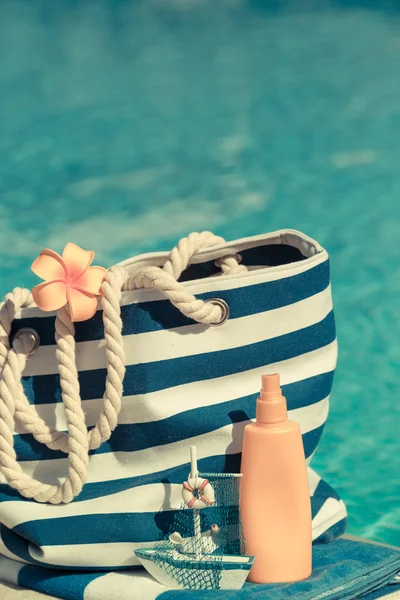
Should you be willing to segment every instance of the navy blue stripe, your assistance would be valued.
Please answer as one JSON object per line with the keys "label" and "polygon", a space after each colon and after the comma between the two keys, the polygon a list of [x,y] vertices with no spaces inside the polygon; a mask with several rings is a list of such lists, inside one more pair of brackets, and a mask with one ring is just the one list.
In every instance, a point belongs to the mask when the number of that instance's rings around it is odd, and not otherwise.
{"label": "navy blue stripe", "polygon": [[30,555],[28,551],[28,546],[29,542],[25,539],[6,527],[0,523],[0,531],[1,539],[4,544],[9,551],[23,560],[30,562],[35,564],[36,562]]}
{"label": "navy blue stripe", "polygon": [[[216,296],[225,299],[230,307],[230,318],[234,319],[286,306],[310,297],[326,289],[330,282],[329,261],[326,261],[302,273],[277,280],[228,290],[216,290],[212,292],[197,294],[198,298],[205,299]],[[121,308],[124,335],[168,329],[194,324],[193,320],[187,318],[167,300],[126,305]],[[12,325],[11,336],[22,327],[30,327],[36,330],[39,334],[42,345],[54,345],[55,317],[39,317],[15,320]],[[104,331],[101,310],[93,318],[83,323],[76,323],[76,342],[104,339]],[[199,325],[199,331],[203,326]]]}
{"label": "navy blue stripe", "polygon": [[[13,531],[0,524],[0,534],[6,548],[16,556],[23,560],[41,568],[37,569],[36,567],[23,567],[24,572],[18,576],[18,583],[25,587],[44,591],[46,587],[40,588],[35,588],[30,583],[30,577],[34,572],[29,569],[36,569],[38,578],[38,585],[40,582],[40,573],[43,573],[43,586],[47,586],[47,577],[58,577],[57,573],[62,574],[61,568],[64,571],[80,571],[76,578],[80,578],[83,572],[106,572],[118,570],[131,570],[141,567],[129,566],[113,565],[112,560],[112,556],[110,556],[110,561],[108,566],[94,567],[83,567],[79,565],[54,565],[32,558],[29,552],[29,540],[20,536]],[[60,587],[61,591],[57,594],[49,589],[48,593],[58,595],[61,597],[70,597],[73,598],[73,594],[67,596],[65,588]],[[46,574],[45,567],[50,570]],[[99,575],[93,575],[94,580]],[[69,572],[64,574],[68,576]]]}
{"label": "navy blue stripe", "polygon": [[308,459],[316,449],[321,438],[325,425],[324,423],[323,425],[302,435],[302,439],[305,453],[305,457]]}
{"label": "navy blue stripe", "polygon": [[338,494],[334,491],[330,485],[323,480],[321,480],[318,484],[315,491],[314,495],[316,499],[313,504],[313,509],[312,518],[314,518],[328,498],[332,497],[340,501]]}
{"label": "navy blue stripe", "polygon": [[[278,337],[240,347],[195,355],[148,363],[143,363],[127,366],[124,384],[124,395],[144,394],[201,380],[213,379],[265,366],[272,363],[289,359],[320,348],[334,341],[335,337],[335,324],[332,310],[325,318],[318,323]],[[41,404],[61,401],[59,375],[41,375],[22,378],[25,392],[31,403]],[[106,369],[79,372],[81,396],[83,400],[101,398],[104,394],[106,374]]]}
{"label": "navy blue stripe", "polygon": [[[82,515],[49,519],[43,519],[25,522],[13,528],[13,532],[19,536],[28,540],[39,546],[53,545],[58,546],[77,544],[90,544],[125,543],[154,542],[166,536],[170,532],[177,510],[167,510],[160,512],[152,512],[134,513],[130,512],[105,514]],[[202,520],[202,531],[209,529],[213,523],[223,522],[223,514],[233,511],[231,506],[224,507],[212,507],[208,508]],[[189,528],[187,532],[188,536],[195,534],[190,529],[193,523],[189,520],[187,524]]]}
{"label": "navy blue stripe", "polygon": [[[181,484],[187,477],[190,467],[189,462],[182,465],[164,470],[144,475],[108,481],[92,483],[86,483],[82,492],[73,502],[79,502],[103,497],[144,485],[148,485],[156,483],[170,483]],[[218,455],[198,460],[199,469],[201,472],[228,473],[234,473],[240,471],[241,454]],[[22,502],[36,502],[21,497],[16,491],[5,484],[0,484],[0,502],[14,501],[18,500]]]}
{"label": "navy blue stripe", "polygon": [[84,600],[86,587],[93,581],[99,577],[103,576],[108,573],[101,574],[97,573],[84,573],[80,572],[79,574],[69,573],[31,566],[27,565],[20,570],[18,577],[18,585],[46,594],[69,600]]}
{"label": "navy blue stripe", "polygon": [[[39,546],[53,545],[58,546],[76,544],[106,544],[110,542],[110,534],[112,530],[112,543],[119,543],[129,542],[133,543],[144,542],[152,542],[165,537],[171,530],[177,510],[170,511],[134,513],[130,512],[120,513],[85,515],[28,521],[13,528],[13,533],[34,543]],[[222,507],[212,507],[203,512],[202,530],[207,530],[213,522],[221,522],[223,511]],[[317,514],[322,505],[317,490],[311,500],[313,514]],[[225,507],[225,511],[231,511],[232,507]],[[194,535],[189,530],[188,535]]]}
{"label": "navy blue stripe", "polygon": [[[90,454],[101,454],[120,451],[125,452],[132,452],[184,440],[189,436],[193,437],[205,434],[235,422],[235,428],[243,429],[246,423],[255,416],[257,392],[248,396],[214,405],[205,406],[185,411],[162,420],[132,424],[121,424],[117,426],[110,439]],[[329,395],[332,387],[333,372],[329,372],[284,386],[283,391],[286,396],[289,410],[302,408],[323,400]],[[31,434],[14,435],[14,445],[18,460],[23,461],[65,458],[65,454],[60,451],[53,451],[41,443],[37,442]],[[241,433],[236,431],[235,438]]]}
{"label": "navy blue stripe", "polygon": [[313,544],[318,544],[329,543],[333,541],[341,536],[346,532],[348,520],[347,517],[345,517],[329,528],[320,535],[317,539],[313,541]]}

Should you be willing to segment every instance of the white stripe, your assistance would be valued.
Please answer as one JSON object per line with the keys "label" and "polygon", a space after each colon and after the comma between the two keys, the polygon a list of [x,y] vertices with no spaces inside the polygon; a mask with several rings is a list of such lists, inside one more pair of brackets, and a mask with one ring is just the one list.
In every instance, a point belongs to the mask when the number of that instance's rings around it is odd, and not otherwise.
{"label": "white stripe", "polygon": [[332,497],[328,498],[312,521],[313,532],[312,537],[313,540],[317,539],[320,535],[347,516],[347,510],[342,500],[338,500]]}
{"label": "white stripe", "polygon": [[160,584],[144,570],[136,570],[128,572],[119,572],[109,573],[89,583],[84,592],[84,600],[154,600],[161,594],[168,590]]}
{"label": "white stripe", "polygon": [[0,581],[4,581],[14,585],[18,585],[18,578],[20,570],[23,568],[24,564],[22,564],[16,560],[10,560],[10,558],[6,558],[7,554],[3,549],[3,545],[1,543],[0,548],[1,554],[6,556],[0,556]]}
{"label": "white stripe", "polygon": [[[125,365],[154,362],[235,348],[260,342],[287,334],[315,324],[323,320],[332,309],[331,289],[330,285],[326,290],[293,304],[265,312],[230,320],[221,328],[206,327],[200,324],[138,334],[124,335]],[[76,358],[78,371],[85,371],[106,368],[105,339],[94,341],[80,342],[76,344]],[[57,374],[56,346],[40,346],[36,353],[27,361],[23,376]]]}
{"label": "white stripe", "polygon": [[[331,371],[335,368],[337,356],[337,344],[336,340],[330,344],[314,351],[283,361],[274,363],[241,373],[237,373],[215,379],[198,381],[142,395],[124,396],[122,404],[122,408],[118,418],[118,423],[125,424],[156,421],[170,417],[186,410],[218,404],[254,393],[257,389],[263,373],[279,372],[281,376],[281,384],[285,385],[299,381]],[[38,415],[50,426],[65,431],[67,427],[64,407],[62,403],[35,405]],[[94,399],[81,402],[85,413],[87,426],[94,426],[102,409],[103,399]],[[14,432],[20,434],[26,433],[22,425],[17,420]]]}
{"label": "white stripe", "polygon": [[180,508],[182,501],[182,484],[176,484],[156,483],[133,488],[99,498],[62,505],[55,505],[23,502],[12,500],[1,503],[1,515],[2,523],[10,529],[20,524],[28,521],[85,515],[104,514],[116,514],[125,513],[128,507],[130,512],[155,512]]}
{"label": "white stripe", "polygon": [[304,434],[320,427],[326,422],[329,410],[329,396],[324,399],[314,404],[307,407],[304,407],[289,411],[288,412],[289,419],[299,423],[302,433]]}
{"label": "white stripe", "polygon": [[108,567],[122,565],[127,567],[134,566],[138,566],[140,563],[133,551],[138,548],[154,546],[155,541],[151,542],[127,542],[61,545],[37,546],[33,544],[29,544],[28,549],[30,556],[37,561],[40,562],[58,566],[71,567],[77,566],[82,567]]}
{"label": "white stripe", "polygon": [[[1,528],[0,531],[0,564],[2,559],[1,556],[2,555],[14,561],[18,561],[20,563],[25,563],[27,562],[22,559],[21,559],[9,550],[2,539],[1,534]],[[3,523],[3,521],[0,522]]]}
{"label": "white stripe", "polygon": [[[228,425],[208,433],[169,444],[157,446],[134,452],[115,452],[90,456],[88,482],[102,482],[148,474],[181,465],[187,454],[188,447],[196,444],[199,457],[206,457],[214,455],[233,454],[241,452],[244,423],[238,423],[233,425]],[[51,483],[65,476],[68,466],[67,459],[60,459],[33,461],[21,461],[21,466],[28,475],[34,476],[47,483]],[[304,434],[322,425],[326,419],[328,408],[328,403],[326,398],[316,404],[289,412],[299,424]],[[5,482],[4,476],[0,473],[0,482]]]}

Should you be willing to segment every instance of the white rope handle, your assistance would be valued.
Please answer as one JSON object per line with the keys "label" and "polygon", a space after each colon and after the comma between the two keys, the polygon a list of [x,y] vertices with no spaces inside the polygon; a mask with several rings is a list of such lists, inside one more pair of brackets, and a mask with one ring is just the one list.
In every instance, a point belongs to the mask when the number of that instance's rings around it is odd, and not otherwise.
{"label": "white rope handle", "polygon": [[[103,317],[106,347],[107,369],[106,388],[103,398],[103,405],[101,414],[94,428],[87,433],[88,439],[88,445],[90,450],[98,448],[103,441],[107,441],[117,424],[117,419],[121,406],[122,390],[125,371],[122,332],[122,323],[120,315],[120,305],[121,289],[125,276],[124,270],[117,266],[111,268],[107,273],[103,287],[104,295],[102,299]],[[21,392],[15,401],[15,416],[29,433],[33,434],[36,440],[47,445],[50,449],[69,452],[69,435],[48,427],[31,404],[24,393],[21,385]],[[78,379],[75,363],[75,351],[74,328],[68,311],[62,309],[57,313],[56,324],[56,335],[58,367],[62,391],[67,390],[69,383],[76,386]]]}
{"label": "white rope handle", "polygon": [[[125,366],[120,309],[121,290],[126,289],[152,287],[160,290],[185,315],[199,322],[211,324],[220,321],[222,308],[215,304],[205,302],[188,293],[177,280],[189,264],[192,257],[201,249],[223,243],[223,239],[208,232],[190,234],[187,238],[183,238],[171,252],[163,268],[145,267],[127,278],[123,267],[115,266],[108,270],[103,285],[102,303],[107,363],[107,376],[102,411],[94,428],[88,432],[81,403],[78,375],[75,359],[75,330],[67,306],[58,311],[55,323],[58,367],[62,397],[67,421],[68,433],[58,431],[46,425],[25,395],[21,381],[21,376],[33,343],[21,337],[15,338],[11,348],[9,341],[11,326],[17,311],[34,303],[29,290],[16,288],[0,306],[0,469],[9,485],[26,497],[41,502],[56,504],[71,502],[81,491],[88,477],[89,450],[97,448],[110,437],[116,426],[121,407]],[[15,417],[38,441],[55,450],[60,450],[68,454],[68,475],[63,483],[56,485],[45,484],[24,473],[17,460],[13,438]],[[247,270],[230,256],[220,261],[223,274]]]}

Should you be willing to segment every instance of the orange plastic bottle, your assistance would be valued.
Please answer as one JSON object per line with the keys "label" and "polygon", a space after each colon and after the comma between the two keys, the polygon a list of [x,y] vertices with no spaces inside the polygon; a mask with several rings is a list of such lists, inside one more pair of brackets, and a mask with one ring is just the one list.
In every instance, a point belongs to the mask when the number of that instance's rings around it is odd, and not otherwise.
{"label": "orange plastic bottle", "polygon": [[306,465],[301,433],[298,423],[287,420],[286,400],[282,395],[279,374],[262,375],[262,387],[261,394],[257,401],[256,414],[256,422],[246,425],[244,436],[241,470],[243,477],[241,481],[240,495],[241,513],[247,554],[255,556],[256,560],[247,580],[256,583],[291,582],[302,580],[310,576],[312,569],[312,532],[310,499]]}

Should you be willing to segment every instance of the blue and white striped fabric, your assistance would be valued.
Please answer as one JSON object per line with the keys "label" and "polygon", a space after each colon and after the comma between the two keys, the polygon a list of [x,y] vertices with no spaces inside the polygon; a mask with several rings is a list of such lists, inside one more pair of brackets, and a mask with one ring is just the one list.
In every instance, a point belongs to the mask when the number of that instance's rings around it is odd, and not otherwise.
{"label": "blue and white striped fabric", "polygon": [[[76,581],[99,580],[98,598],[119,598],[117,587],[113,593],[113,573],[99,578],[92,571],[111,571],[138,566],[133,549],[152,545],[169,526],[181,502],[181,483],[188,475],[188,445],[197,445],[200,472],[239,471],[243,430],[247,421],[254,418],[261,372],[280,372],[291,418],[300,422],[306,456],[310,460],[318,444],[327,416],[337,352],[327,253],[316,242],[298,232],[287,230],[268,235],[245,239],[200,252],[181,280],[188,291],[200,298],[222,297],[230,306],[230,319],[221,327],[206,327],[187,319],[155,290],[138,290],[124,293],[122,303],[123,334],[127,368],[119,423],[110,440],[90,454],[89,479],[80,496],[69,505],[44,505],[24,499],[0,478],[0,553],[9,559],[47,568],[75,570]],[[40,334],[41,346],[28,362],[23,379],[24,390],[44,421],[60,430],[67,430],[61,401],[54,342],[54,315],[27,308],[14,323],[12,333],[23,327],[32,327]],[[101,408],[106,372],[102,319],[100,310],[91,320],[76,326],[77,356],[82,402],[88,427],[94,426]],[[346,514],[344,504],[327,484],[309,468],[314,540],[330,541],[345,530]],[[51,484],[66,476],[67,462],[64,454],[41,445],[32,436],[17,428],[14,447],[24,471]],[[249,272],[218,276],[214,261],[221,255],[240,252]],[[144,585],[138,599],[151,598],[158,585],[139,571],[125,573]],[[129,270],[145,264],[162,264],[168,254],[150,254],[123,264]],[[1,571],[13,562],[0,557]],[[34,579],[39,569],[24,568]],[[70,599],[67,591],[56,594]],[[104,587],[106,580],[111,582],[109,590]],[[23,581],[29,588],[29,575]]]}

